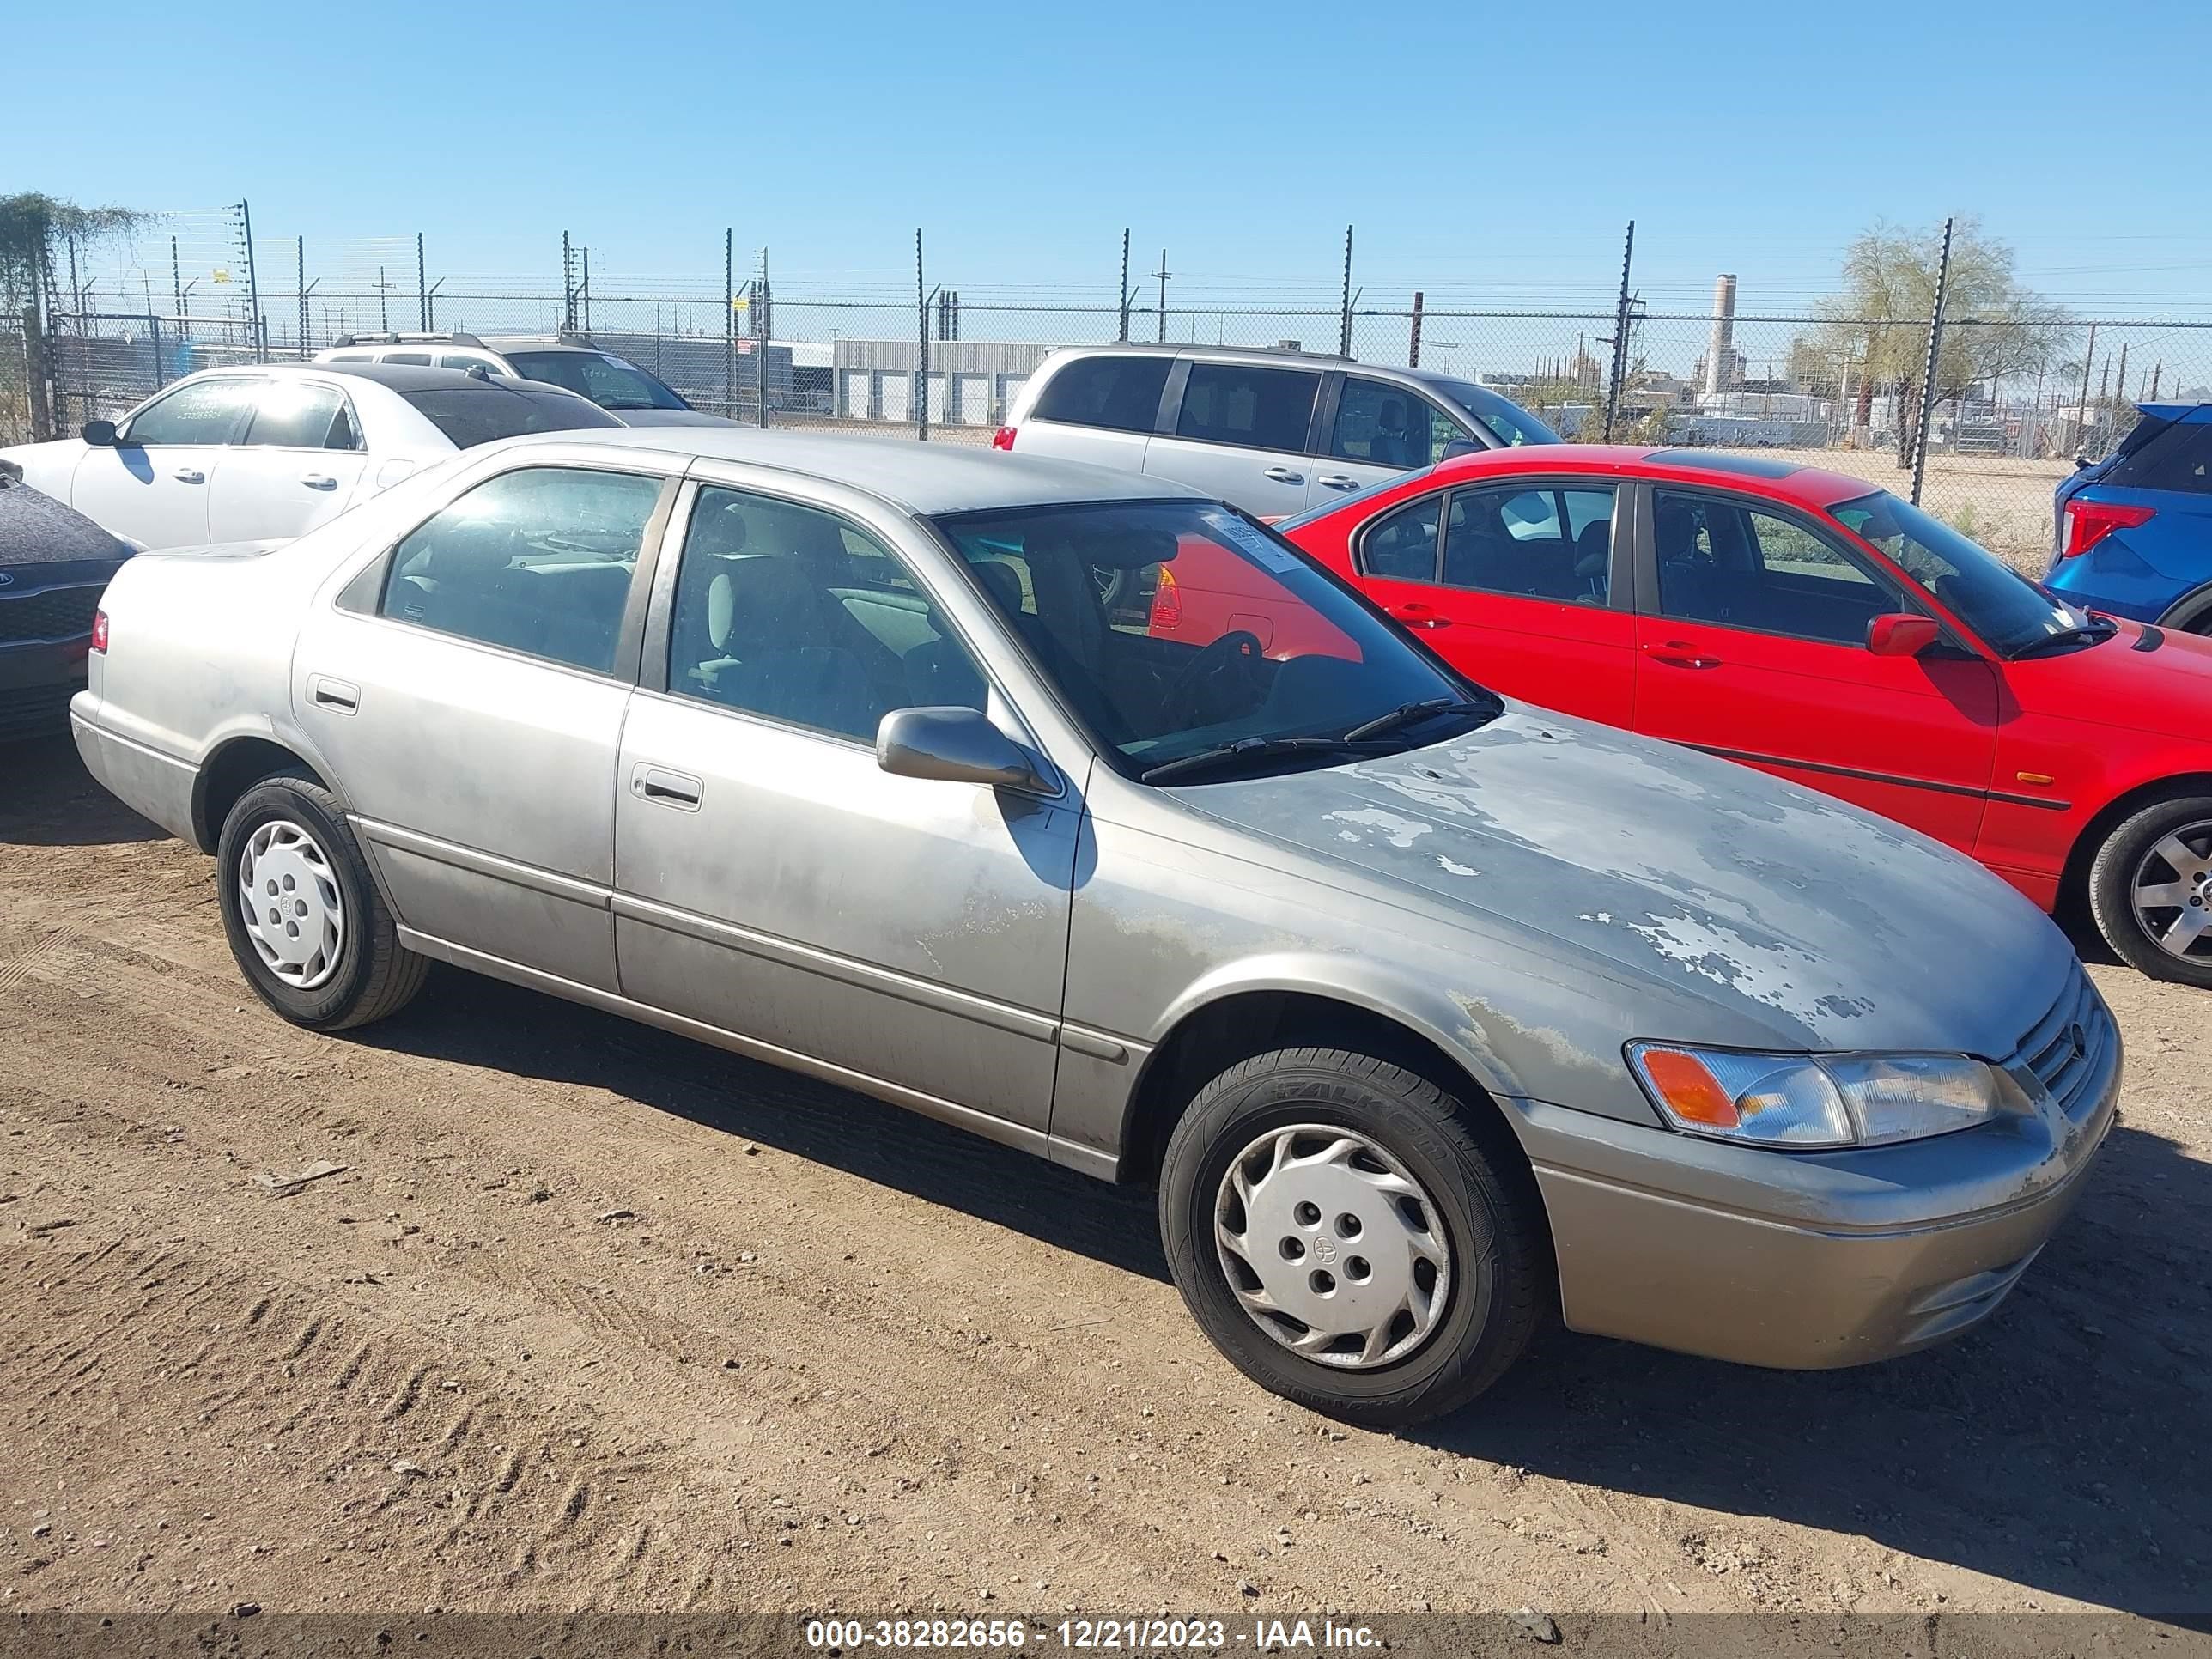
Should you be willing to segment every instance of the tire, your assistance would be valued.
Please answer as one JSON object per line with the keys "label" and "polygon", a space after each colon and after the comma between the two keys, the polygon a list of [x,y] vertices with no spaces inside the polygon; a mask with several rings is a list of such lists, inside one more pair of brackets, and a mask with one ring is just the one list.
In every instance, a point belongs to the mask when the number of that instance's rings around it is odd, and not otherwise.
{"label": "tire", "polygon": [[[307,1029],[332,1032],[370,1023],[397,1012],[421,989],[428,960],[403,948],[337,798],[310,777],[288,774],[268,777],[246,791],[223,821],[216,856],[216,895],[233,955],[258,995],[283,1018]],[[264,875],[257,897],[270,905],[251,924],[244,918],[241,879],[251,848]],[[300,918],[326,924],[285,939],[281,929],[295,929]],[[317,936],[336,943],[308,955]]]}
{"label": "tire", "polygon": [[[2177,795],[2147,805],[2119,824],[2098,848],[2087,883],[2092,915],[2102,936],[2123,960],[2154,978],[2212,989],[2212,795]],[[2160,941],[2176,927],[2192,926],[2203,929],[2181,956]],[[2139,892],[2169,894],[2183,902],[2174,905],[2139,903]],[[2163,844],[2173,857],[2157,852]]]}
{"label": "tire", "polygon": [[[1480,1123],[1453,1097],[1418,1074],[1361,1054],[1299,1048],[1247,1059],[1203,1087],[1176,1127],[1164,1157],[1159,1196],[1162,1234],[1172,1273],[1195,1321],[1229,1359],[1261,1386],[1322,1414],[1377,1429],[1405,1429],[1448,1413],[1475,1398],[1514,1364],[1556,1301],[1553,1261],[1534,1180],[1504,1127]],[[1323,1326],[1249,1311],[1236,1285],[1297,1297],[1301,1285],[1331,1279],[1330,1297],[1376,1292],[1371,1308],[1392,1304],[1391,1273],[1406,1208],[1388,1194],[1391,1164],[1427,1198],[1406,1236],[1443,1242],[1447,1274],[1431,1276],[1427,1325],[1404,1310],[1390,1323],[1353,1318],[1383,1338],[1339,1337],[1332,1362],[1291,1350],[1299,1329],[1319,1334]],[[1216,1238],[1217,1205],[1238,1221],[1249,1252],[1274,1249],[1287,1268],[1267,1261],[1267,1280]],[[1328,1202],[1345,1192],[1368,1213],[1364,1228],[1346,1233],[1341,1221],[1291,1200],[1303,1190]],[[1295,1183],[1270,1193],[1249,1179],[1255,1168],[1274,1181],[1269,1139],[1285,1139]],[[1333,1168],[1323,1148],[1345,1144],[1337,1129],[1364,1139],[1380,1156]],[[1249,1211],[1227,1183],[1232,1165],[1243,1165],[1255,1204]],[[1356,1253],[1364,1242],[1377,1253],[1371,1265]],[[1300,1303],[1309,1310],[1329,1311],[1329,1303]],[[1356,1289],[1351,1279],[1364,1267],[1369,1277]]]}

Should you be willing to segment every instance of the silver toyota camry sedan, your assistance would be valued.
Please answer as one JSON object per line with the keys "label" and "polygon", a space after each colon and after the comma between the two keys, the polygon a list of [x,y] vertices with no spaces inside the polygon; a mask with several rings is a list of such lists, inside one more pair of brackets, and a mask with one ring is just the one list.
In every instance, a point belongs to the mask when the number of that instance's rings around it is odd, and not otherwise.
{"label": "silver toyota camry sedan", "polygon": [[[1501,699],[1455,673],[1249,516],[1158,478],[929,446],[710,428],[528,437],[468,453],[278,550],[212,548],[134,559],[108,588],[74,732],[91,770],[129,805],[212,854],[221,910],[241,972],[283,1018],[333,1031],[394,1014],[437,958],[859,1089],[1108,1180],[1155,1182],[1167,1257],[1194,1319],[1260,1384],[1319,1410],[1375,1425],[1407,1425],[1466,1403],[1508,1368],[1542,1321],[1752,1364],[1816,1368],[1883,1358],[1949,1337],[1993,1310],[2062,1218],[2112,1119],[2122,1060],[2117,1030],[2062,934],[2003,883],[1920,836],[1741,768]],[[1262,603],[1206,643],[1147,632],[1163,574],[1192,552],[1238,561]]]}

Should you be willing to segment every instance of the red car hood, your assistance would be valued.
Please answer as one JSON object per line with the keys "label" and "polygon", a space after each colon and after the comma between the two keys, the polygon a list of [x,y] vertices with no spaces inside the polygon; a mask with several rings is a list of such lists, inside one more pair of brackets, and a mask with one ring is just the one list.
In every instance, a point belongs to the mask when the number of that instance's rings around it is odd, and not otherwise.
{"label": "red car hood", "polygon": [[[2036,691],[2052,701],[2040,712],[2094,720],[2203,743],[2212,751],[2212,638],[2167,629],[2152,629],[2115,617],[2120,633],[2100,645],[2067,655],[2009,665],[2006,675],[2024,702]],[[2081,699],[2085,685],[2092,687],[2099,710],[2094,711]],[[2162,637],[2154,649],[2141,648],[2153,634]],[[2039,667],[2059,672],[2028,675],[2020,671]]]}

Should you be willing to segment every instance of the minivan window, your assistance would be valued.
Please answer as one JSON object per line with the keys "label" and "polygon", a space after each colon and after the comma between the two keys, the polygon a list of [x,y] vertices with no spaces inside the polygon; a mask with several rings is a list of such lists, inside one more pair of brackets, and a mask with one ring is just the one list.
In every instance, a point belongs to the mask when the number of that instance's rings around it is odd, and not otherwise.
{"label": "minivan window", "polygon": [[621,423],[587,400],[563,393],[532,391],[490,381],[456,387],[400,392],[402,397],[458,447],[464,449],[499,439],[530,433],[617,426]]}
{"label": "minivan window", "polygon": [[1267,450],[1304,453],[1321,378],[1317,372],[1231,363],[1191,362],[1176,428],[1178,436]]}
{"label": "minivan window", "polygon": [[1331,435],[1330,453],[1340,459],[1380,465],[1407,467],[1430,465],[1441,459],[1449,442],[1469,434],[1423,398],[1399,386],[1351,375],[1344,381]]}
{"label": "minivan window", "polygon": [[1054,373],[1042,389],[1032,411],[1034,418],[1111,429],[1149,433],[1155,428],[1160,398],[1174,360],[1167,355],[1132,356],[1102,355],[1074,358]]}
{"label": "minivan window", "polygon": [[1455,380],[1430,381],[1431,387],[1460,408],[1504,447],[1562,442],[1559,435],[1534,415],[1492,390],[1472,382]]}

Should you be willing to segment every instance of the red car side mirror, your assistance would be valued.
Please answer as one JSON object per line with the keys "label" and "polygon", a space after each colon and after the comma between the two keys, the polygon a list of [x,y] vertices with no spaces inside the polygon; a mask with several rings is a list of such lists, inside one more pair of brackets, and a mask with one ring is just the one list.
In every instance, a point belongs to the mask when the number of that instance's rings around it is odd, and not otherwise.
{"label": "red car side mirror", "polygon": [[1935,618],[1911,613],[1890,613],[1874,617],[1867,627],[1867,648],[1876,656],[1911,657],[1917,655],[1937,640],[1941,630]]}

